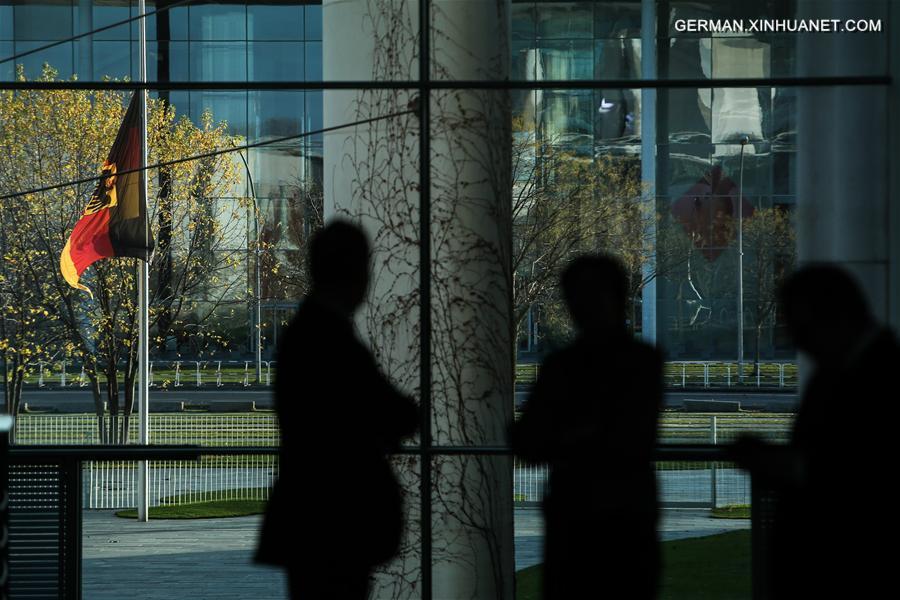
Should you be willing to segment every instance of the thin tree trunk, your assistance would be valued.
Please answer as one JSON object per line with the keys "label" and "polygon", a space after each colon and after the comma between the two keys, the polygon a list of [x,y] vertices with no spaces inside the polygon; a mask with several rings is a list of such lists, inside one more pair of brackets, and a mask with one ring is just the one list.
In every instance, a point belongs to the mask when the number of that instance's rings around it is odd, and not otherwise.
{"label": "thin tree trunk", "polygon": [[105,418],[105,413],[102,399],[99,378],[95,370],[89,371],[88,374],[91,384],[91,391],[94,402],[95,412],[97,419],[98,432],[100,445],[109,443],[106,427]]}
{"label": "thin tree trunk", "polygon": [[109,431],[112,439],[110,440],[112,444],[120,444],[119,431],[119,402],[117,376],[116,368],[114,361],[107,365],[107,396],[109,401],[110,421]]}

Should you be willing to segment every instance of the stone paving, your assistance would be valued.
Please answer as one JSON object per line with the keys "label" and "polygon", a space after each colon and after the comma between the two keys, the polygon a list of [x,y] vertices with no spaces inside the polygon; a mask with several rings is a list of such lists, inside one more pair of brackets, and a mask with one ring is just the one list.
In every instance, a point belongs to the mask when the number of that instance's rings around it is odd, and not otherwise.
{"label": "stone paving", "polygon": [[[282,571],[253,564],[251,559],[261,517],[172,521],[159,520],[143,523],[115,517],[112,511],[84,511],[83,516],[83,596],[85,600],[246,600],[286,600],[286,584]],[[666,540],[711,535],[749,527],[749,521],[710,519],[708,510],[690,509],[665,509],[661,522],[661,539]],[[543,524],[540,508],[518,508],[515,512],[516,570],[541,563]]]}

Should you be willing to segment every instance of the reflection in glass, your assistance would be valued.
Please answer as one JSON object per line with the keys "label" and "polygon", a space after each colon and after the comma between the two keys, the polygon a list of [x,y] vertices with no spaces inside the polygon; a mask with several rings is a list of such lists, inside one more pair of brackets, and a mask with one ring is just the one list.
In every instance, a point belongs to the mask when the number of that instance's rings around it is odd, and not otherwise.
{"label": "reflection in glass", "polygon": [[261,2],[247,5],[248,40],[257,40],[298,41],[304,39],[304,7],[299,4],[280,4]]}
{"label": "reflection in glass", "polygon": [[542,42],[538,50],[540,57],[536,79],[559,80],[582,79],[591,79],[593,72],[593,48],[591,43],[587,41],[571,41],[556,42],[552,41]]}
{"label": "reflection in glass", "polygon": [[73,33],[73,14],[72,7],[70,2],[59,3],[43,1],[44,2],[14,3],[13,28],[17,40],[59,40],[71,37]]}
{"label": "reflection in glass", "polygon": [[231,3],[215,4],[193,3],[189,7],[189,34],[191,40],[246,40],[246,5]]}
{"label": "reflection in glass", "polygon": [[298,81],[303,80],[304,44],[300,42],[249,42],[248,47],[248,80],[255,81]]}
{"label": "reflection in glass", "polygon": [[537,35],[543,39],[560,39],[565,40],[581,38],[591,38],[593,34],[593,17],[592,10],[593,2],[582,2],[537,3]]}
{"label": "reflection in glass", "polygon": [[[54,69],[58,71],[58,78],[68,78],[73,71],[73,45],[71,41],[18,59],[16,63],[24,65],[24,71],[26,79],[36,79],[42,74],[44,62]],[[15,52],[20,53],[44,46],[52,42],[52,39],[42,41],[18,42],[15,45]]]}
{"label": "reflection in glass", "polygon": [[200,122],[201,116],[205,110],[210,110],[215,121],[226,121],[228,125],[228,130],[231,135],[247,136],[247,93],[242,91],[238,92],[224,91],[191,91],[190,96],[190,112],[192,120],[196,123]]}
{"label": "reflection in glass", "polygon": [[190,76],[192,81],[242,81],[247,79],[246,58],[247,46],[246,42],[190,42]]}
{"label": "reflection in glass", "polygon": [[[127,19],[131,16],[129,6],[125,4],[117,6],[115,5],[101,5],[94,2],[92,5],[92,25],[91,29],[96,29],[110,25]],[[124,24],[119,26],[96,33],[91,36],[93,40],[129,40],[130,25]],[[82,24],[81,30],[86,29]]]}

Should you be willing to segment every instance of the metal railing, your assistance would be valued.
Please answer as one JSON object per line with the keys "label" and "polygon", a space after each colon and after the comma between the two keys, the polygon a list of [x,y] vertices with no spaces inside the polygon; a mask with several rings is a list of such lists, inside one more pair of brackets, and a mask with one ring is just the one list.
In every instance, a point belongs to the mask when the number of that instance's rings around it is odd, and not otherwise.
{"label": "metal railing", "polygon": [[[795,389],[798,381],[797,363],[788,361],[761,361],[758,369],[751,363],[745,363],[743,382],[739,376],[737,362],[721,361],[673,361],[665,363],[665,383],[671,387],[730,388],[739,387],[774,388]],[[256,362],[252,360],[152,360],[149,365],[150,387],[218,387],[233,385],[248,387],[256,384]],[[86,387],[89,381],[84,367],[62,361],[53,363],[38,363],[35,376],[27,381],[40,387]],[[535,380],[540,369],[539,364],[517,364],[516,371],[516,383],[529,384]],[[261,361],[261,379],[259,385],[272,386],[277,361]]]}
{"label": "metal railing", "polygon": [[[16,548],[16,542],[23,543],[22,516],[35,508],[17,500],[17,494],[23,494],[28,486],[29,471],[35,473],[37,484],[54,488],[45,496],[58,504],[54,511],[55,535],[43,538],[41,543],[53,548],[41,548],[46,552],[55,551],[59,557],[51,562],[59,568],[52,574],[44,572],[43,577],[51,577],[59,586],[60,598],[81,599],[81,522],[84,497],[85,464],[119,462],[150,461],[158,465],[186,462],[199,462],[212,457],[246,458],[265,457],[275,460],[278,448],[269,446],[237,447],[159,446],[91,446],[14,446],[9,448],[6,457],[17,481],[15,489],[11,489],[10,512],[13,543],[10,550],[11,577],[15,580],[18,571],[26,569],[33,555]],[[749,494],[751,509],[751,537],[753,564],[753,599],[766,598],[765,548],[768,543],[771,504],[769,491],[752,485]],[[682,463],[719,464],[730,461],[732,457],[726,447],[704,446],[658,446],[655,452],[655,460],[663,464]],[[423,456],[446,455],[510,455],[510,449],[501,447],[404,447],[398,453]]]}
{"label": "metal railing", "polygon": [[[149,362],[149,387],[222,387],[227,385],[249,387],[256,384],[256,362],[252,360],[180,360],[165,361],[155,360]],[[89,379],[83,364],[79,366],[65,361],[54,363],[38,362],[35,378],[27,378],[25,383],[33,383],[39,388],[88,387]],[[276,361],[261,361],[261,379],[258,385],[271,386],[274,380],[274,369]]]}
{"label": "metal railing", "polygon": [[714,388],[723,387],[796,388],[798,380],[798,371],[796,362],[761,361],[756,369],[753,363],[745,363],[743,381],[740,377],[738,363],[718,361],[674,361],[665,364],[665,382],[668,386],[686,388],[691,387]]}
{"label": "metal railing", "polygon": [[[176,462],[150,465],[151,505],[176,504],[217,499],[268,499],[267,489],[277,471],[277,463],[261,459],[250,462],[220,456],[216,461]],[[204,447],[279,447],[279,432],[276,414],[270,412],[236,414],[210,414],[204,413],[150,414],[154,442],[160,444],[197,444]],[[746,475],[726,463],[686,464],[671,461],[657,465],[661,505],[675,507],[712,507],[749,502],[749,484]],[[778,416],[749,414],[733,415],[687,415],[679,413],[667,413],[661,416],[659,438],[665,444],[728,444],[746,432],[773,442],[786,442],[794,419],[789,415]],[[20,415],[17,425],[17,444],[94,445],[99,443],[96,416],[87,414],[57,415]],[[99,463],[85,462],[84,507],[92,509],[134,507],[137,487],[136,471],[130,463]],[[548,473],[546,465],[534,465],[515,459],[513,473],[513,500],[520,504],[537,504],[543,500]],[[128,442],[137,442],[137,422],[132,421]]]}

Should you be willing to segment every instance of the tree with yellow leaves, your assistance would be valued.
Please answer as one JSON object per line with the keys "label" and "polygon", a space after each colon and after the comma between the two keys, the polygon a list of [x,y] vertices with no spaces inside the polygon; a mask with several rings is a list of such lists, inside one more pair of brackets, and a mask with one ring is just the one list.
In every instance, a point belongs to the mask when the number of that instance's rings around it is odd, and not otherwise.
{"label": "tree with yellow leaves", "polygon": [[[7,365],[19,365],[48,354],[82,361],[93,391],[100,439],[110,443],[127,443],[137,370],[137,336],[136,259],[126,258],[105,259],[90,266],[81,279],[94,292],[94,298],[67,286],[58,269],[59,254],[95,185],[93,181],[10,198],[1,207],[5,238],[0,240],[4,253],[14,253],[15,261],[4,261],[0,293],[21,295],[22,311],[34,307],[44,319],[39,326],[21,321],[3,321],[9,326],[0,332]],[[211,347],[220,342],[215,317],[228,300],[245,298],[246,277],[238,267],[245,261],[247,221],[251,203],[233,192],[241,179],[240,161],[234,155],[226,154],[152,168],[148,174],[150,216],[157,249],[150,265],[150,334],[160,343],[176,329],[190,330],[194,342]],[[97,176],[123,117],[131,92],[63,90],[0,91],[0,144],[6,155],[0,163],[0,196]],[[185,116],[176,119],[176,108],[161,99],[148,100],[148,164],[166,163],[236,145],[224,122],[216,123],[209,111],[202,114],[196,124]],[[7,387],[7,405],[16,410],[21,390]],[[55,81],[57,73],[46,65],[39,81]],[[105,386],[110,418],[107,427],[100,385]],[[25,81],[21,69],[17,79]]]}

